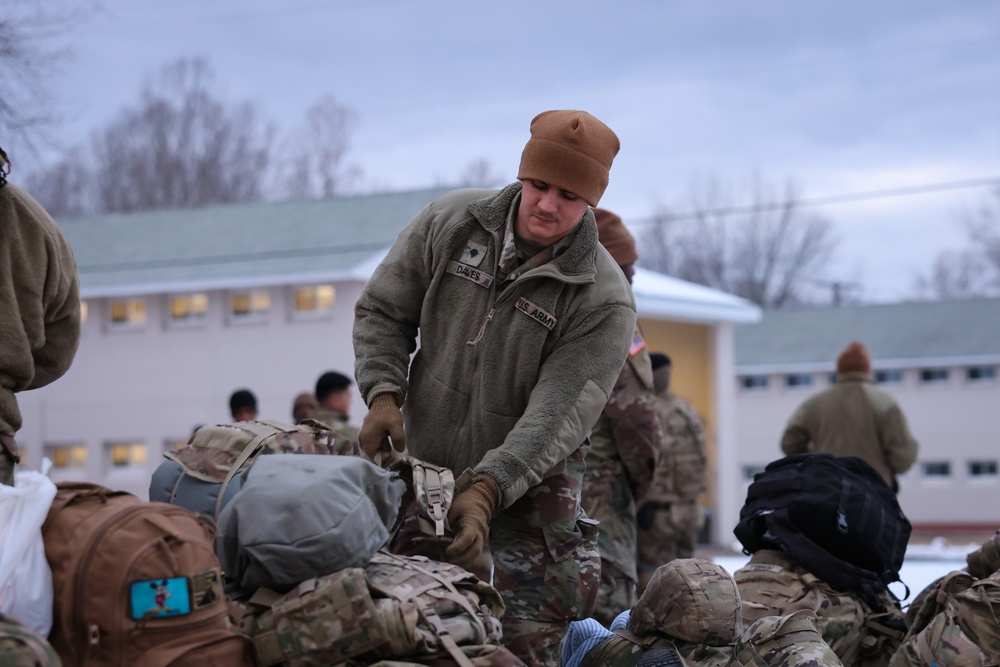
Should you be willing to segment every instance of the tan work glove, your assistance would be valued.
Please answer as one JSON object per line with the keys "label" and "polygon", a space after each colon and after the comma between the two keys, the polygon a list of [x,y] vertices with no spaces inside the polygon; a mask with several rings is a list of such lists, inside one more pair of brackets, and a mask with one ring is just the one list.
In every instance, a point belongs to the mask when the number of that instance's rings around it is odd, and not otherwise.
{"label": "tan work glove", "polygon": [[449,562],[469,570],[482,551],[488,535],[488,525],[493,511],[499,503],[500,495],[498,486],[490,476],[481,474],[476,476],[470,486],[456,496],[448,513],[448,521],[456,531],[456,536],[445,552]]}
{"label": "tan work glove", "polygon": [[405,447],[405,436],[403,426],[403,418],[394,393],[382,393],[373,399],[358,435],[359,443],[365,455],[370,459],[384,466],[390,462],[392,452],[389,441],[391,439],[393,448],[402,453]]}

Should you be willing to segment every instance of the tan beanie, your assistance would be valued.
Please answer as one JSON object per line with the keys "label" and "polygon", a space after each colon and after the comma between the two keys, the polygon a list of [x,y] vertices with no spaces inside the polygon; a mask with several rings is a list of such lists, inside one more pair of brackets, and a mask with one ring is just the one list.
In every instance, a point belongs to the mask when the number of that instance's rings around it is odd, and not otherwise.
{"label": "tan beanie", "polygon": [[595,208],[594,211],[598,227],[599,241],[608,251],[619,266],[626,266],[634,263],[639,259],[634,238],[625,226],[619,216],[605,209]]}
{"label": "tan beanie", "polygon": [[531,136],[522,153],[518,176],[519,180],[531,179],[541,181],[576,194],[593,206],[598,204],[608,184],[610,167],[620,148],[619,138],[609,127],[587,112],[571,110],[550,110],[537,115],[532,121],[530,127]]}
{"label": "tan beanie", "polygon": [[856,373],[870,373],[871,369],[870,358],[866,348],[862,343],[855,341],[847,346],[837,359],[837,374]]}

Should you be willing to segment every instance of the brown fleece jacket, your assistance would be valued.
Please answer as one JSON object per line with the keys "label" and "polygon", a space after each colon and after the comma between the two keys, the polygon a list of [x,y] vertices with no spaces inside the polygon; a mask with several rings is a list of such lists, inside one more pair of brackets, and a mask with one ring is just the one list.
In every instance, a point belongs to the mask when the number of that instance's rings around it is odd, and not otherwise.
{"label": "brown fleece jacket", "polygon": [[27,193],[12,184],[0,188],[0,433],[14,436],[22,421],[14,393],[42,387],[61,377],[70,367],[79,343],[81,315],[77,267],[71,249],[54,221],[39,203]]}

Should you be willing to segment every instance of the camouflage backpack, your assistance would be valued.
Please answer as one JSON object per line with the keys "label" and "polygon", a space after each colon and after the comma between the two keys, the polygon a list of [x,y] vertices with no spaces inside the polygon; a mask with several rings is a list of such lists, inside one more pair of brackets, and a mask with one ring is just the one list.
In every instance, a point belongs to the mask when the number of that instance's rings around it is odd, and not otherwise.
{"label": "camouflage backpack", "polygon": [[615,629],[615,636],[610,637],[589,652],[581,664],[588,667],[689,664],[705,667],[725,667],[730,661],[732,644],[742,631],[741,606],[739,592],[731,575],[721,566],[704,559],[674,559],[657,569],[643,593],[631,610],[627,628]]}
{"label": "camouflage backpack", "polygon": [[841,667],[843,663],[820,635],[816,627],[816,615],[810,610],[804,609],[785,616],[767,616],[759,619],[750,625],[736,643],[731,664],[746,667]]}
{"label": "camouflage backpack", "polygon": [[[889,667],[915,667],[934,664],[940,667],[995,667],[1000,665],[1000,573],[995,573],[989,577],[973,582],[966,590],[948,595],[943,607],[925,627],[908,635],[903,644],[889,663]],[[937,587],[937,592],[943,591],[945,586]],[[962,579],[954,578],[959,584]]]}
{"label": "camouflage backpack", "polygon": [[62,663],[58,655],[52,647],[43,637],[27,626],[14,619],[0,614],[0,665],[7,667],[61,667]]}
{"label": "camouflage backpack", "polygon": [[261,588],[233,618],[240,630],[255,640],[261,665],[354,667],[364,665],[441,665],[469,667],[524,667],[520,661],[499,644],[504,603],[497,590],[461,568],[422,557],[408,557],[379,552],[365,568],[352,568],[306,581],[284,596]]}
{"label": "camouflage backpack", "polygon": [[830,645],[844,665],[851,667],[866,665],[884,665],[898,647],[905,633],[906,625],[898,602],[887,593],[883,594],[882,605],[886,611],[874,612],[858,593],[838,591],[796,564],[780,551],[764,549],[753,554],[748,564],[733,574],[743,601],[743,620],[748,624],[767,616],[783,616],[802,609],[812,610],[817,615],[817,627],[824,640]]}
{"label": "camouflage backpack", "polygon": [[976,550],[967,555],[966,561],[968,565],[967,569],[972,576],[978,579],[981,579],[989,577],[1000,569],[1000,530]]}
{"label": "camouflage backpack", "polygon": [[164,453],[166,459],[153,474],[149,491],[150,500],[177,505],[217,520],[221,509],[239,489],[240,478],[236,475],[247,468],[257,456],[276,453],[291,454],[358,454],[357,445],[319,422],[307,419],[295,426],[275,421],[248,421],[202,427],[195,432],[185,447]]}

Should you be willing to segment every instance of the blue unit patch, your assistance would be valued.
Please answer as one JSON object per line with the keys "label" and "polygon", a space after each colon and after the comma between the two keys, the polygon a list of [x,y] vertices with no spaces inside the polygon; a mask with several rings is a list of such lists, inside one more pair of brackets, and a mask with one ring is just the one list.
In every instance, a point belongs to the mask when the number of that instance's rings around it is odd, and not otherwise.
{"label": "blue unit patch", "polygon": [[161,579],[130,582],[130,600],[131,618],[135,620],[177,616],[191,614],[190,594],[189,583],[187,577],[174,577]]}

